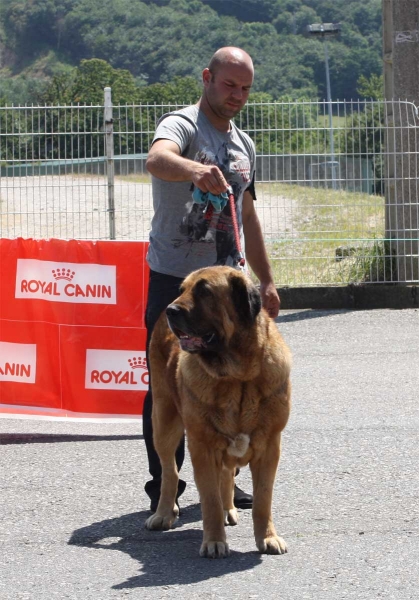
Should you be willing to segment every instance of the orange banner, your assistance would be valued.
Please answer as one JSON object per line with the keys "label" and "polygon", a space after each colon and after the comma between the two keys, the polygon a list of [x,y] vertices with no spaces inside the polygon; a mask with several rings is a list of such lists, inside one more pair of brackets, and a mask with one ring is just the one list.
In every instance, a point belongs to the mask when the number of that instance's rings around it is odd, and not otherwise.
{"label": "orange banner", "polygon": [[14,240],[0,239],[0,412],[76,416],[98,416],[102,415],[135,416],[141,414],[143,401],[148,382],[148,374],[145,355],[146,335],[144,317],[148,280],[148,269],[145,259],[147,244],[143,242],[37,240],[20,238]]}

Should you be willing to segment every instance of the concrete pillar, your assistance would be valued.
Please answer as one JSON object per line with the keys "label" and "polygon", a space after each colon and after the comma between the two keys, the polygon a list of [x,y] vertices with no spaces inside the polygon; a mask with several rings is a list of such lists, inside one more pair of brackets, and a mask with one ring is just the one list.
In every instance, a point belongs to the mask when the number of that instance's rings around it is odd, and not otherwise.
{"label": "concrete pillar", "polygon": [[386,236],[391,240],[391,248],[396,257],[397,273],[394,277],[401,282],[419,282],[419,213],[418,209],[419,195],[419,120],[416,108],[419,104],[419,0],[383,0],[383,35],[384,87],[387,119],[385,176],[386,182]]}

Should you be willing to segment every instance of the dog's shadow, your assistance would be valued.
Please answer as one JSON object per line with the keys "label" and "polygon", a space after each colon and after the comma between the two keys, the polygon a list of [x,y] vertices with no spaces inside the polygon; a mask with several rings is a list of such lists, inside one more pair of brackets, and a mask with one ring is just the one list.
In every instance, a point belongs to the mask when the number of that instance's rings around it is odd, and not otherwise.
{"label": "dog's shadow", "polygon": [[182,529],[182,525],[200,521],[201,517],[200,504],[195,504],[182,509],[181,517],[174,529],[166,532],[146,531],[144,524],[150,513],[144,511],[98,522],[74,531],[68,543],[72,545],[105,550],[114,550],[127,553],[130,557],[140,563],[140,574],[131,577],[125,581],[113,585],[112,589],[123,589],[155,587],[192,584],[232,572],[238,572],[252,569],[261,562],[262,558],[258,552],[241,552],[233,551],[227,559],[212,560],[200,558],[198,553],[202,538],[202,528]]}

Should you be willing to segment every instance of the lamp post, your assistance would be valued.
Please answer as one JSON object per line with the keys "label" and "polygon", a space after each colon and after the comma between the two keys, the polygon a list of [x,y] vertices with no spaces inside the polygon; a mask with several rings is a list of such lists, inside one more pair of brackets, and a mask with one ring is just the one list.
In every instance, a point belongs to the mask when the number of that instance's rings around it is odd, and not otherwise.
{"label": "lamp post", "polygon": [[314,24],[306,26],[308,34],[322,38],[324,46],[325,56],[326,75],[327,95],[329,122],[330,145],[331,161],[332,183],[333,190],[337,188],[336,181],[334,148],[333,127],[333,120],[332,105],[331,92],[328,49],[326,41],[326,38],[336,36],[340,33],[341,27],[339,23],[325,23],[321,24]]}

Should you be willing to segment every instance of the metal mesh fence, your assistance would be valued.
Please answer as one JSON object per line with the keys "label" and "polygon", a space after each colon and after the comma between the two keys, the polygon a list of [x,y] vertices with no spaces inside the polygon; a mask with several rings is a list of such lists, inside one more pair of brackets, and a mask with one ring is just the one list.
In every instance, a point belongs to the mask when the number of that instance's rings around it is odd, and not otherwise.
{"label": "metal mesh fence", "polygon": [[[334,285],[350,283],[419,282],[418,233],[418,119],[416,106],[407,102],[340,102],[249,103],[237,119],[237,124],[255,140],[257,155],[257,208],[277,285]],[[0,237],[147,240],[152,214],[151,184],[145,169],[145,160],[158,118],[163,114],[180,107],[172,105],[112,106],[108,100],[107,106],[31,107],[0,107]]]}

